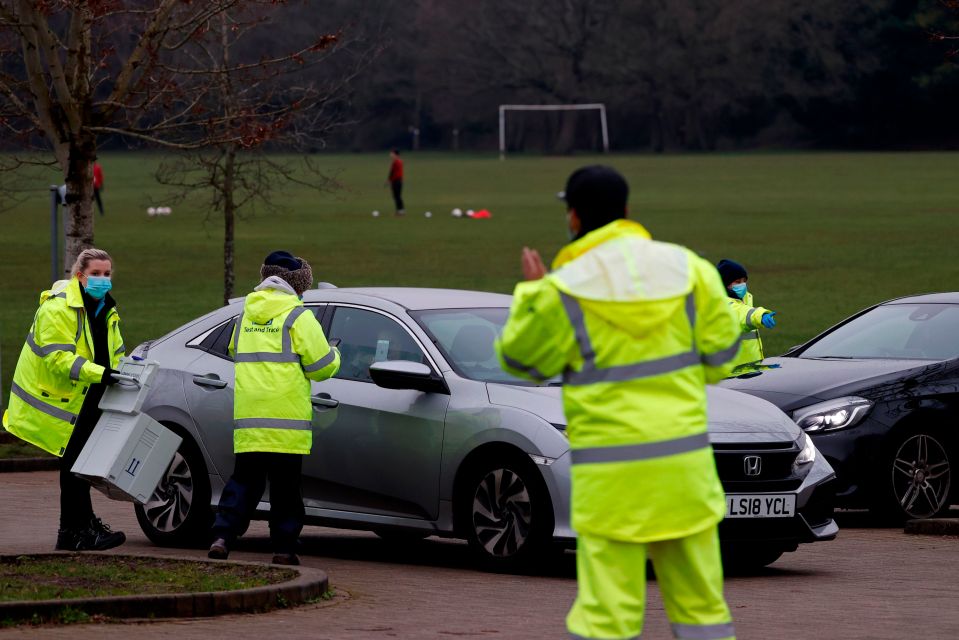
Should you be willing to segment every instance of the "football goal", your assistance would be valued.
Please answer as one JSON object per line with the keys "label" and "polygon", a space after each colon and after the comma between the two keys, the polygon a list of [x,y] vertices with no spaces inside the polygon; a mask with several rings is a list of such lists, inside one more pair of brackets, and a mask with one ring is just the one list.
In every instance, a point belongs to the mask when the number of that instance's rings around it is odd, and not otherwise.
{"label": "football goal", "polygon": [[605,105],[601,103],[586,104],[546,105],[516,104],[499,106],[499,152],[501,160],[505,159],[507,149],[506,138],[507,113],[511,111],[598,111],[602,144],[604,153],[609,153],[609,140]]}

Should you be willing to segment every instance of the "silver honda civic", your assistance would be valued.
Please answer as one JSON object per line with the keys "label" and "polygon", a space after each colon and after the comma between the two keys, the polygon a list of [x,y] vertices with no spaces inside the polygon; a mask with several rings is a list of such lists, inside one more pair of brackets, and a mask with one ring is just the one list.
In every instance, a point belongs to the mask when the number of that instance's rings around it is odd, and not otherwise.
{"label": "silver honda civic", "polygon": [[[305,293],[303,302],[317,316],[330,340],[338,340],[342,364],[335,378],[312,384],[313,450],[303,461],[303,494],[308,524],[371,530],[384,537],[414,538],[432,535],[465,538],[481,565],[500,570],[512,570],[576,539],[569,519],[570,465],[559,379],[538,386],[503,373],[494,352],[494,341],[508,317],[511,296],[484,292],[413,288],[321,288]],[[712,386],[708,393],[709,430],[719,473],[727,494],[727,515],[720,528],[726,563],[735,566],[764,566],[802,543],[833,539],[839,530],[832,518],[834,472],[805,434],[781,410],[759,398]],[[187,546],[207,544],[212,513],[235,462],[232,450],[233,364],[227,349],[234,321],[242,309],[242,297],[159,338],[139,345],[132,355],[160,362],[160,374],[143,410],[184,437],[183,442],[160,486],[147,504],[136,506],[137,519],[146,535],[157,544]],[[258,517],[267,517],[268,497],[258,505]]]}

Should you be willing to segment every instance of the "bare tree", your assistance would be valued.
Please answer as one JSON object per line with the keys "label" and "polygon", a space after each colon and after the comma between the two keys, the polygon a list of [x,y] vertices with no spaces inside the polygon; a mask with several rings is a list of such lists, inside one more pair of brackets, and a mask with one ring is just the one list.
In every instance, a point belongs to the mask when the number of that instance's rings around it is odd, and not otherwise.
{"label": "bare tree", "polygon": [[[285,184],[297,184],[320,192],[335,187],[335,180],[308,157],[288,159],[271,152],[314,149],[323,145],[325,134],[346,121],[336,103],[344,96],[347,86],[377,51],[377,47],[344,38],[342,32],[329,35],[306,51],[302,50],[267,60],[254,54],[249,62],[242,58],[262,49],[248,42],[259,33],[263,18],[257,12],[234,10],[219,14],[218,27],[207,32],[189,56],[194,68],[208,68],[211,73],[199,75],[193,82],[210,83],[211,89],[191,83],[182,88],[184,94],[201,96],[192,106],[209,116],[201,137],[207,142],[201,150],[186,150],[159,165],[157,181],[174,188],[174,197],[180,200],[198,191],[208,196],[208,216],[222,214],[224,227],[224,304],[234,295],[234,239],[238,214],[273,208],[274,196]],[[332,56],[345,47],[353,48],[350,61],[327,73],[321,72]],[[230,135],[242,130],[242,136]]]}
{"label": "bare tree", "polygon": [[[66,220],[65,265],[70,265],[81,250],[93,244],[92,168],[98,144],[104,137],[118,136],[132,142],[185,151],[214,147],[255,148],[271,141],[291,121],[293,112],[320,103],[315,99],[286,101],[289,96],[274,90],[256,100],[252,95],[281,68],[305,66],[325,57],[338,41],[338,35],[322,33],[299,45],[280,40],[271,48],[258,47],[255,57],[225,63],[210,51],[211,34],[220,34],[224,15],[245,15],[244,30],[266,23],[267,17],[286,8],[286,3],[273,0],[206,0],[199,2],[171,0],[0,0],[0,125],[7,133],[25,144],[40,139],[52,150],[72,201]],[[248,98],[243,105],[226,111],[213,108],[222,92],[224,76],[236,83],[236,91]]]}

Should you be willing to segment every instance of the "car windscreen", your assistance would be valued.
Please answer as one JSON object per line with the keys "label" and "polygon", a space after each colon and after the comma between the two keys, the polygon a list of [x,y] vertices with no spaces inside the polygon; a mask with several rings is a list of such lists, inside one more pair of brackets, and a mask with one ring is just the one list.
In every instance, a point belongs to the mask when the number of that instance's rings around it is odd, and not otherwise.
{"label": "car windscreen", "polygon": [[[509,309],[505,307],[485,308],[429,310],[410,313],[430,337],[459,375],[478,381],[521,385],[528,386],[534,383],[513,376],[502,369],[495,352],[494,341],[501,332],[509,314]],[[559,384],[559,378],[545,382],[545,384]]]}
{"label": "car windscreen", "polygon": [[811,345],[800,354],[800,358],[905,359],[944,360],[959,357],[959,305],[949,304],[901,304],[893,303],[879,306],[848,322]]}

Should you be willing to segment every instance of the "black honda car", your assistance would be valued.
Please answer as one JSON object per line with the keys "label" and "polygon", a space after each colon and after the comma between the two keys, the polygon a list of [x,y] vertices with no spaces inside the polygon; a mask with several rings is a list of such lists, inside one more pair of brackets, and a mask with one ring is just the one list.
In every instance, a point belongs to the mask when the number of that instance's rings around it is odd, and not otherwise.
{"label": "black honda car", "polygon": [[838,504],[849,507],[866,507],[886,519],[929,518],[948,508],[956,492],[950,478],[959,460],[959,292],[911,296],[884,302],[859,312],[806,343],[722,383],[726,387],[767,399],[790,415],[810,436],[837,473]]}

